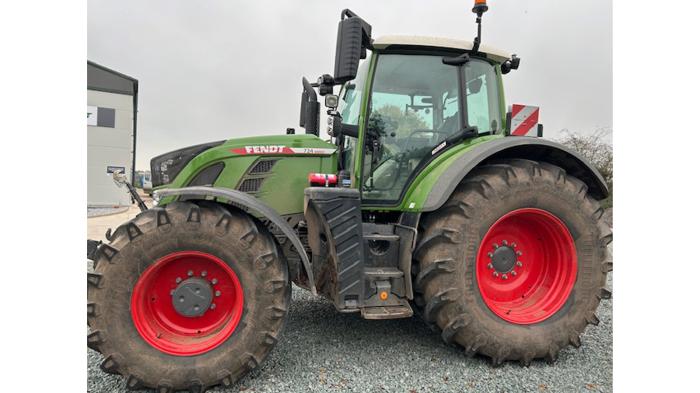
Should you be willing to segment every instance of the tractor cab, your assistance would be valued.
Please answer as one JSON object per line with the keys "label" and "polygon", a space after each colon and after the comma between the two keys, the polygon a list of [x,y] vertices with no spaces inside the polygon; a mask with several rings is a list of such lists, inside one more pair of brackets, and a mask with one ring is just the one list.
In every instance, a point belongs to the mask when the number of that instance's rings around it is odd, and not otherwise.
{"label": "tractor cab", "polygon": [[[480,36],[473,42],[451,39],[409,36],[388,36],[372,39],[370,25],[349,10],[344,10],[339,23],[334,76],[324,75],[313,85],[304,79],[305,88],[302,96],[301,123],[308,133],[318,134],[318,105],[315,101],[315,86],[324,97],[328,116],[327,131],[339,149],[338,171],[342,186],[360,189],[363,205],[380,206],[397,206],[411,183],[422,170],[448,148],[471,138],[501,134],[506,130],[506,114],[501,75],[519,67],[519,59],[497,50],[480,45]],[[339,94],[333,95],[333,85],[340,85]]]}
{"label": "tractor cab", "polygon": [[[396,204],[404,188],[423,166],[446,145],[445,141],[457,142],[467,138],[503,133],[505,124],[504,100],[502,94],[500,64],[509,59],[501,54],[470,57],[451,65],[450,60],[463,54],[472,46],[470,42],[435,38],[388,36],[374,40],[372,55],[359,66],[357,78],[344,84],[339,92],[338,122],[329,131],[337,137],[342,157],[339,168],[355,175],[364,200],[373,204]],[[357,149],[361,134],[364,149]],[[339,123],[339,133],[334,129]]]}

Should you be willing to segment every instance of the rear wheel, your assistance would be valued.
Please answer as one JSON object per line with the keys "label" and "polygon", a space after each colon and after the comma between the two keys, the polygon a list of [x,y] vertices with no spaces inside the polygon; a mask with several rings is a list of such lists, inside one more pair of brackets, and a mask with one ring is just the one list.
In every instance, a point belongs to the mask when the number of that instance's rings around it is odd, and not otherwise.
{"label": "rear wheel", "polygon": [[127,387],[134,389],[149,387],[164,392],[182,389],[200,391],[217,384],[229,386],[263,361],[273,347],[284,324],[291,294],[287,266],[271,235],[247,215],[238,211],[231,211],[212,203],[200,206],[192,203],[176,202],[165,207],[148,210],[117,229],[108,244],[99,249],[94,273],[88,274],[88,323],[92,330],[88,337],[88,345],[106,356],[100,368],[107,372],[121,374],[127,377]]}
{"label": "rear wheel", "polygon": [[418,301],[425,319],[438,326],[446,343],[462,345],[468,354],[480,353],[490,357],[495,365],[507,360],[517,360],[527,366],[535,357],[554,361],[560,349],[570,344],[579,347],[580,335],[588,324],[598,324],[595,312],[601,298],[610,294],[604,287],[607,273],[612,268],[606,257],[607,245],[612,239],[610,229],[602,221],[603,211],[597,202],[587,195],[587,187],[579,180],[566,174],[563,169],[549,164],[525,160],[510,160],[479,167],[464,180],[442,208],[426,216],[422,224],[421,239],[415,253],[417,268],[415,287],[421,294]]}

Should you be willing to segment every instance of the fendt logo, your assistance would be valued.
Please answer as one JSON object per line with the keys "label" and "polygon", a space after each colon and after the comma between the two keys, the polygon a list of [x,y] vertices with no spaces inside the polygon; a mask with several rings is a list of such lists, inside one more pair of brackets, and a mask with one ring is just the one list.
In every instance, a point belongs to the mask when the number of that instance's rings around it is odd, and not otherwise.
{"label": "fendt logo", "polygon": [[244,155],[252,155],[275,154],[293,154],[293,151],[289,148],[285,146],[281,145],[258,145],[254,146],[246,146],[242,148],[236,148],[232,149],[233,153]]}
{"label": "fendt logo", "polygon": [[277,154],[285,152],[286,146],[280,145],[264,145],[260,146],[246,146],[245,149],[247,154]]}
{"label": "fendt logo", "polygon": [[239,148],[235,148],[231,149],[232,152],[239,155],[269,155],[273,154],[282,155],[329,155],[334,153],[336,149],[330,148],[293,148],[282,145],[258,145],[254,146],[247,146]]}

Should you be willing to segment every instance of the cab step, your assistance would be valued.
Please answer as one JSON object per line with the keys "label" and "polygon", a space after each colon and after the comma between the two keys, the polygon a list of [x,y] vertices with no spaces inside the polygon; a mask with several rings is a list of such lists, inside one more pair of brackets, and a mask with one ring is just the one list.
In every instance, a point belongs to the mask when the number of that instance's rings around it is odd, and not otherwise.
{"label": "cab step", "polygon": [[387,267],[369,267],[364,269],[364,276],[368,279],[372,281],[379,280],[385,280],[395,278],[402,278],[405,274],[400,270],[395,268]]}
{"label": "cab step", "polygon": [[400,240],[400,236],[393,234],[383,234],[373,233],[371,234],[365,234],[364,233],[363,238],[368,241],[381,241],[396,242]]}
{"label": "cab step", "polygon": [[404,299],[400,299],[400,305],[388,306],[382,306],[366,307],[362,308],[361,313],[362,318],[370,320],[380,320],[391,319],[408,318],[413,316],[413,311],[408,301]]}

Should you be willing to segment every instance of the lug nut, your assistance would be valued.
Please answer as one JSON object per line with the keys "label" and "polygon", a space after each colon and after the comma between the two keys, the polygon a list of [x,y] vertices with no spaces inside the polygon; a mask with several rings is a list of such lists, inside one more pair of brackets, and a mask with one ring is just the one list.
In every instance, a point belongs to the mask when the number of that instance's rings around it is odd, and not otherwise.
{"label": "lug nut", "polygon": [[194,275],[192,274],[194,274],[192,270],[189,270],[187,273],[187,275],[190,277]]}
{"label": "lug nut", "polygon": [[521,256],[522,256],[522,251],[518,251],[520,250],[516,251],[516,255]]}
{"label": "lug nut", "polygon": [[213,278],[211,282],[214,286],[215,285],[219,282],[218,281],[215,277],[214,280]]}
{"label": "lug nut", "polygon": [[511,247],[514,248],[518,247],[517,246],[515,242],[513,242],[512,244],[511,242]]}
{"label": "lug nut", "polygon": [[494,249],[498,249],[499,247],[500,246],[496,243],[494,243],[493,246]]}
{"label": "lug nut", "polygon": [[503,240],[502,243],[504,246],[507,246],[508,244],[507,240]]}
{"label": "lug nut", "polygon": [[504,274],[500,277],[505,280],[506,279],[509,277],[505,274]]}
{"label": "lug nut", "polygon": [[515,271],[511,271],[511,275],[514,276],[518,275],[517,274],[517,272]]}
{"label": "lug nut", "polygon": [[498,276],[498,272],[494,271],[493,274],[494,277],[497,277]]}
{"label": "lug nut", "polygon": [[210,307],[210,309],[214,310],[216,308],[216,304],[212,303]]}
{"label": "lug nut", "polygon": [[492,252],[488,252],[487,254],[489,258],[492,258],[493,257],[493,253]]}
{"label": "lug nut", "polygon": [[522,267],[522,262],[518,261],[516,261],[516,265],[519,267]]}
{"label": "lug nut", "polygon": [[490,269],[493,269],[493,265],[490,263],[486,266]]}
{"label": "lug nut", "polygon": [[177,277],[175,281],[175,282],[179,284],[182,280],[180,277]]}
{"label": "lug nut", "polygon": [[219,297],[221,294],[221,293],[218,289],[215,293],[215,296]]}
{"label": "lug nut", "polygon": [[202,271],[201,274],[202,277],[206,277],[207,275],[207,271]]}

